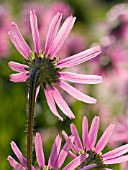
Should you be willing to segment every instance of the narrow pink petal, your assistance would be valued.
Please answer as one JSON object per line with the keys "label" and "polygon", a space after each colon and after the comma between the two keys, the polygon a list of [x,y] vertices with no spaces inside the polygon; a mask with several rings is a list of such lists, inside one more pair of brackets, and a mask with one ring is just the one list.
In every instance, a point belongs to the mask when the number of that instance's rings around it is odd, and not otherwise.
{"label": "narrow pink petal", "polygon": [[82,137],[84,146],[84,150],[85,148],[87,152],[88,151],[90,147],[89,146],[88,130],[88,121],[86,117],[87,116],[84,116],[82,124]]}
{"label": "narrow pink petal", "polygon": [[88,84],[95,84],[103,82],[102,77],[101,76],[93,75],[87,75],[79,74],[68,72],[60,72],[59,74],[60,78],[65,80],[77,83]]}
{"label": "narrow pink petal", "polygon": [[[73,143],[71,148],[75,153],[79,154],[79,151],[77,147],[76,147]],[[68,138],[68,136],[65,131],[62,131],[62,134],[64,137],[66,141]]]}
{"label": "narrow pink petal", "polygon": [[81,154],[83,155],[80,155],[77,157],[66,166],[63,170],[74,170],[82,164],[86,159],[87,155],[85,154]]}
{"label": "narrow pink petal", "polygon": [[36,102],[40,89],[40,84],[36,89],[35,102]]}
{"label": "narrow pink petal", "polygon": [[110,124],[109,126],[105,131],[99,141],[96,146],[95,152],[98,153],[102,151],[108,142],[111,136],[114,126],[114,124]]}
{"label": "narrow pink petal", "polygon": [[46,54],[47,57],[50,53],[50,49],[52,49],[53,41],[57,33],[60,23],[60,22],[62,18],[62,14],[61,14],[58,12],[53,18],[50,25],[46,40],[45,46],[45,50],[44,51]]}
{"label": "narrow pink petal", "polygon": [[38,28],[37,19],[36,15],[35,10],[31,10],[33,11],[30,11],[30,22],[32,33],[33,40],[34,44],[35,51],[39,57],[40,53],[40,41]]}
{"label": "narrow pink petal", "polygon": [[68,154],[72,159],[75,159],[77,157],[73,152],[69,151]]}
{"label": "narrow pink petal", "polygon": [[83,149],[83,147],[78,133],[76,128],[74,124],[72,123],[70,126],[71,132],[74,137],[75,137],[74,142],[79,150],[82,151]]}
{"label": "narrow pink petal", "polygon": [[64,162],[72,145],[74,138],[75,137],[71,136],[66,140],[66,142],[62,149],[61,150],[57,160],[56,161],[55,165],[53,169],[55,168],[56,169],[60,169],[60,168]]}
{"label": "narrow pink petal", "polygon": [[97,47],[94,47],[79,53],[75,55],[69,57],[58,62],[57,65],[59,68],[67,67],[71,67],[72,66],[78,65],[86,61],[91,59],[92,58],[96,57],[97,55],[101,53],[101,51],[100,46],[95,46]]}
{"label": "narrow pink petal", "polygon": [[21,73],[13,74],[10,75],[10,81],[15,82],[25,82],[27,80],[28,76],[27,77],[26,73],[22,72]]}
{"label": "narrow pink petal", "polygon": [[14,170],[25,170],[27,169],[21,166],[22,165],[17,165],[15,169],[14,167]]}
{"label": "narrow pink petal", "polygon": [[89,170],[97,166],[95,165],[97,164],[92,164],[85,166],[79,170]]}
{"label": "narrow pink petal", "polygon": [[88,137],[89,137],[89,141],[90,149],[93,149],[94,146],[96,141],[98,132],[99,124],[99,117],[95,116],[92,122]]}
{"label": "narrow pink petal", "polygon": [[93,98],[86,95],[75,88],[65,82],[61,81],[59,81],[58,84],[61,88],[71,95],[77,99],[86,103],[90,103],[91,104],[96,103],[96,99]]}
{"label": "narrow pink petal", "polygon": [[41,137],[39,133],[36,133],[35,142],[35,146],[36,156],[39,167],[44,168],[45,166],[45,160],[42,146],[42,141]]}
{"label": "narrow pink petal", "polygon": [[50,88],[46,88],[44,91],[45,93],[46,99],[50,109],[53,113],[54,115],[58,117],[62,122],[63,120],[63,119],[59,114],[57,111],[55,103],[51,92]]}
{"label": "narrow pink petal", "polygon": [[26,53],[24,49],[22,49],[20,45],[17,41],[14,36],[10,31],[9,33],[8,33],[10,38],[12,42],[16,48],[20,53],[22,55],[26,58],[24,59],[28,59],[28,55]]}
{"label": "narrow pink petal", "polygon": [[7,159],[12,167],[15,168],[19,165],[21,165],[10,156],[9,155]]}
{"label": "narrow pink petal", "polygon": [[121,155],[126,153],[127,151],[128,153],[128,144],[121,146],[111,151],[107,152],[107,153],[102,155],[102,157],[104,160],[109,159],[115,158],[121,156]]}
{"label": "narrow pink petal", "polygon": [[18,27],[14,22],[12,22],[11,27],[11,31],[18,43],[25,52],[27,55],[28,56],[30,56],[30,53],[31,51],[29,47],[22,36]]}
{"label": "narrow pink petal", "polygon": [[54,87],[52,87],[51,90],[53,96],[56,102],[59,107],[63,112],[63,113],[71,119],[75,118],[74,114],[72,112],[65,101],[62,97],[58,90]]}
{"label": "narrow pink petal", "polygon": [[123,156],[111,159],[108,159],[104,161],[104,164],[115,164],[124,162],[128,161],[128,155],[124,155],[126,156]]}
{"label": "narrow pink petal", "polygon": [[74,24],[76,18],[74,16],[74,18],[71,16],[67,18],[60,29],[55,39],[54,39],[52,51],[50,55],[51,58],[53,58],[57,53],[60,49],[64,42],[71,30]]}
{"label": "narrow pink petal", "polygon": [[51,151],[48,163],[48,168],[50,169],[54,168],[56,160],[57,160],[60,150],[62,140],[60,136],[58,134],[57,136],[54,143],[52,147],[52,151]]}
{"label": "narrow pink petal", "polygon": [[24,166],[26,166],[26,161],[25,157],[24,157],[15,143],[15,142],[12,141],[11,143],[11,147],[13,151],[19,160],[22,164]]}
{"label": "narrow pink petal", "polygon": [[17,72],[28,72],[24,69],[27,68],[29,67],[26,65],[15,62],[12,62],[12,61],[8,63],[9,67],[13,70]]}

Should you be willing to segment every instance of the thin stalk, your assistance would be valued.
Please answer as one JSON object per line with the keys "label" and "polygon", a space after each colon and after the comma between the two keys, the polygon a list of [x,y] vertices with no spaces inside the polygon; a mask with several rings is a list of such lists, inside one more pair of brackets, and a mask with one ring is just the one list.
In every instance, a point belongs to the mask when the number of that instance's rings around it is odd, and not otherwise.
{"label": "thin stalk", "polygon": [[33,143],[33,134],[34,118],[34,113],[35,103],[35,99],[37,84],[38,76],[39,74],[38,69],[34,69],[30,74],[29,79],[29,93],[28,108],[28,120],[27,135],[27,170],[31,170],[32,161],[32,157]]}

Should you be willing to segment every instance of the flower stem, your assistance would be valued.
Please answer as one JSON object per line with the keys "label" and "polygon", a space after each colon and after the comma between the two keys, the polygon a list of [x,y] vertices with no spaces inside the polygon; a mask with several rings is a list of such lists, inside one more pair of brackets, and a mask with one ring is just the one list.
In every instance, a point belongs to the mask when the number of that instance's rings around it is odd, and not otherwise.
{"label": "flower stem", "polygon": [[37,84],[38,76],[39,74],[38,69],[35,69],[31,71],[29,78],[29,93],[28,108],[28,120],[27,135],[27,170],[31,170],[32,161],[32,157],[33,141],[33,133],[34,117],[34,113],[35,103],[35,99]]}

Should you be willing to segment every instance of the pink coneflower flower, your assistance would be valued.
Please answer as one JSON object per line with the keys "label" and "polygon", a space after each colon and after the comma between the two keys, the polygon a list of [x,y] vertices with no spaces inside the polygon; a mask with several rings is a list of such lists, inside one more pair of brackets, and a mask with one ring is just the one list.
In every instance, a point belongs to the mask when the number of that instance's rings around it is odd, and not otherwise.
{"label": "pink coneflower flower", "polygon": [[[42,142],[41,135],[38,133],[36,133],[35,142],[35,149],[37,162],[39,167],[37,168],[36,168],[32,166],[31,170],[41,170],[39,169],[47,170],[45,169],[49,170],[53,169],[54,170],[59,170],[63,164],[65,160],[72,145],[74,138],[75,137],[70,136],[66,141],[61,150],[61,144],[62,140],[60,136],[58,134],[52,147],[52,148],[48,162],[48,165],[45,165],[45,158],[42,146]],[[17,161],[16,161],[10,156],[8,156],[8,160],[11,166],[16,170],[26,170],[26,160],[24,156],[22,155],[21,151],[20,151],[15,143],[15,142],[12,141],[11,144],[12,149],[16,156],[20,162],[19,164]],[[81,155],[68,164],[64,169],[65,170],[73,170],[76,168],[85,161],[86,157],[86,154],[82,154],[84,155]],[[90,166],[85,167],[85,170],[91,169],[91,168],[95,166],[95,164],[88,165]]]}
{"label": "pink coneflower flower", "polygon": [[[75,137],[74,140],[74,144],[72,147],[73,152],[70,151],[69,154],[73,159],[74,157],[75,159],[76,155],[88,154],[83,166],[92,163],[96,164],[96,167],[102,168],[109,164],[114,164],[128,161],[128,155],[125,155],[126,152],[128,152],[128,144],[121,146],[120,147],[106,153],[104,154],[100,152],[103,150],[111,136],[114,126],[114,124],[110,124],[103,134],[99,140],[97,144],[96,143],[97,136],[98,132],[99,124],[99,117],[95,116],[92,122],[89,132],[88,131],[88,121],[86,117],[83,118],[82,127],[82,142],[79,136],[76,128],[74,124],[71,124],[70,128],[71,130],[72,135]],[[67,139],[67,135],[63,130],[63,134],[65,138],[66,139]],[[83,140],[83,145],[82,143]]]}
{"label": "pink coneflower flower", "polygon": [[13,22],[11,26],[11,30],[9,33],[10,39],[17,49],[23,56],[27,61],[29,65],[21,64],[14,62],[9,62],[9,65],[13,71],[19,72],[16,74],[12,74],[9,79],[14,82],[24,82],[30,79],[38,73],[37,80],[35,85],[37,89],[36,94],[37,97],[39,90],[41,84],[43,86],[48,105],[53,113],[61,120],[63,120],[61,116],[58,113],[55,104],[56,103],[64,113],[66,115],[70,118],[74,118],[74,115],[68,106],[55,86],[55,84],[57,85],[74,97],[84,102],[92,104],[96,102],[95,99],[84,94],[67,83],[62,80],[65,80],[77,83],[88,84],[96,84],[102,82],[102,77],[94,75],[84,75],[68,72],[63,72],[62,69],[66,67],[69,67],[77,65],[97,56],[101,51],[99,46],[97,46],[67,58],[59,61],[56,55],[60,49],[73,26],[75,21],[75,17],[69,16],[65,21],[60,29],[59,28],[62,16],[59,12],[53,17],[48,33],[45,45],[43,52],[40,47],[40,41],[35,11],[30,11],[30,22],[32,33],[34,43],[35,53],[32,53],[29,47],[23,38],[19,30],[18,26]]}

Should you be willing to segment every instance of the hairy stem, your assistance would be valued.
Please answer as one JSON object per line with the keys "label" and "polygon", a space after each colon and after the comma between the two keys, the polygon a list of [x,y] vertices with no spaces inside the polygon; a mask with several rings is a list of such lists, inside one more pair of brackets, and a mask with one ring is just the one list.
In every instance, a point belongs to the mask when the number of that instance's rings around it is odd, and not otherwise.
{"label": "hairy stem", "polygon": [[35,69],[31,71],[29,78],[29,93],[28,108],[28,120],[27,135],[27,170],[31,170],[32,161],[32,157],[33,141],[33,131],[34,119],[34,115],[35,99],[37,84],[37,82],[39,74],[38,69]]}

